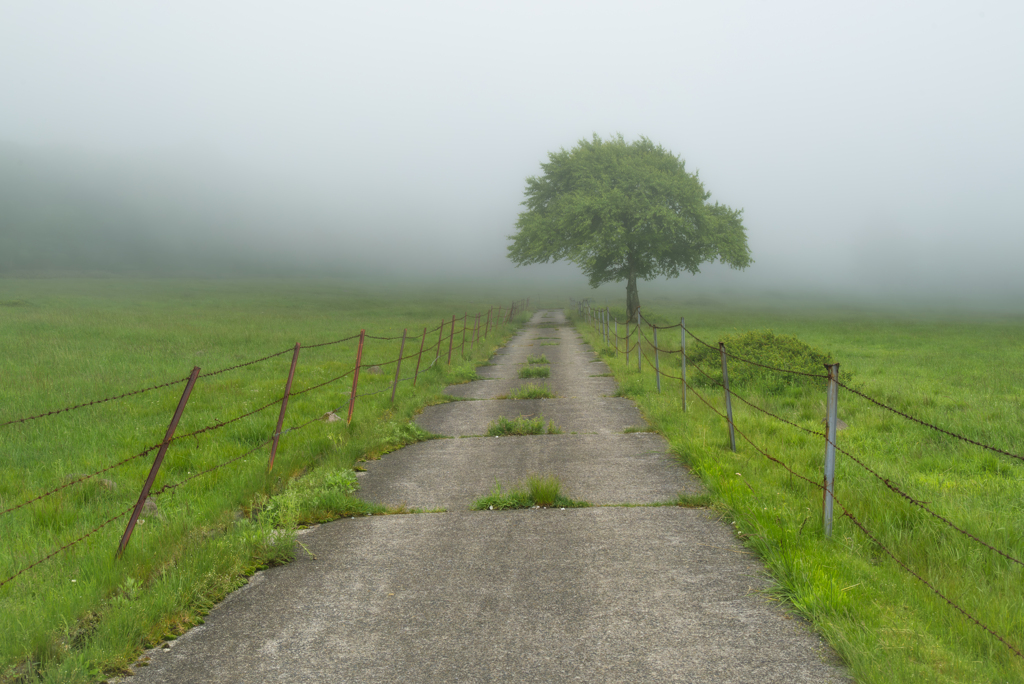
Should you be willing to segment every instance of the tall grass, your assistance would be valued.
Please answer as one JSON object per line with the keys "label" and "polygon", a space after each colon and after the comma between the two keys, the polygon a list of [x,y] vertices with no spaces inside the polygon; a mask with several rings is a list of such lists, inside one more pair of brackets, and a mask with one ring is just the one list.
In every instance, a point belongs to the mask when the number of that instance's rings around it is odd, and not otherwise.
{"label": "tall grass", "polygon": [[[266,442],[277,422],[278,404],[218,430],[172,443],[153,489],[185,483],[152,498],[157,508],[146,511],[122,559],[113,558],[125,521],[123,517],[1,587],[0,680],[90,681],[123,671],[141,650],[198,623],[209,607],[256,569],[288,560],[293,552],[290,535],[273,529],[379,510],[355,499],[352,491],[330,475],[425,437],[408,424],[419,407],[441,400],[444,386],[474,378],[474,365],[486,359],[528,316],[524,313],[474,346],[457,331],[450,368],[447,364],[447,340],[436,363],[437,331],[428,336],[416,388],[410,381],[400,382],[394,405],[389,395],[400,341],[367,339],[352,424],[344,420],[351,376],[304,394],[296,393],[347,372],[354,364],[357,340],[324,347],[309,346],[357,334],[362,327],[375,337],[398,337],[408,327],[407,356],[419,353],[418,334],[445,319],[446,336],[452,311],[486,311],[490,303],[391,292],[373,295],[332,284],[117,281],[4,281],[6,302],[0,334],[0,423],[182,377],[196,364],[209,372],[303,344],[284,427],[307,426],[283,435],[272,473],[267,472],[267,448],[218,468]],[[14,506],[159,443],[183,388],[175,386],[0,429],[0,510]],[[131,507],[153,460],[149,454],[0,517],[0,581]],[[199,380],[178,429],[179,435],[238,416],[281,397],[291,357],[288,352],[271,360]],[[330,410],[339,410],[341,422],[316,420]],[[416,358],[404,361],[401,377],[413,375]]]}
{"label": "tall grass", "polygon": [[[606,357],[625,395],[637,400],[648,422],[668,439],[674,452],[706,483],[716,504],[744,542],[759,553],[778,583],[775,593],[808,618],[839,652],[859,682],[1002,682],[1024,680],[1024,661],[909,574],[837,510],[833,538],[823,537],[821,489],[790,475],[738,436],[737,453],[730,451],[726,422],[693,396],[696,389],[723,412],[723,389],[695,382],[682,413],[680,383],[664,380],[658,395],[649,363],[639,375],[632,355],[628,369],[619,353]],[[1024,364],[1020,364],[1024,326],[1021,320],[977,317],[965,320],[884,317],[855,312],[762,311],[689,305],[685,311],[688,328],[711,344],[730,334],[769,328],[829,352],[840,364],[840,379],[853,371],[857,388],[905,412],[1012,452],[1021,452]],[[1024,560],[1024,463],[980,449],[912,423],[841,390],[838,416],[850,426],[838,435],[838,444],[890,481],[959,526],[1018,559]],[[1018,599],[1024,576],[1021,566],[989,551],[890,491],[883,483],[841,453],[837,456],[836,497],[901,561],[1018,649],[1024,648],[1024,604]],[[782,423],[733,400],[736,426],[758,446],[814,482],[822,481],[824,439]],[[822,431],[825,414],[825,381],[805,386],[781,386],[752,374],[749,382],[730,382],[732,391],[809,431]],[[662,325],[678,322],[679,307],[645,307],[645,318]],[[679,355],[661,355],[661,369],[679,375]],[[659,331],[660,346],[679,348],[678,332]],[[596,350],[603,344],[598,334],[582,324],[578,327]],[[691,363],[689,377],[700,376]]]}

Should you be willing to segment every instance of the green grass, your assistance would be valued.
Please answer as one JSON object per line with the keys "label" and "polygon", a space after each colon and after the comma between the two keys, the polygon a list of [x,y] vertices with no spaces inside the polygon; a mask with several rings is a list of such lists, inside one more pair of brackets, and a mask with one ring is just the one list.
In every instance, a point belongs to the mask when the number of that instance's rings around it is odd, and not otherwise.
{"label": "green grass", "polygon": [[[1024,661],[900,568],[890,557],[837,510],[833,538],[823,537],[820,489],[791,476],[738,436],[738,453],[730,451],[725,422],[690,393],[687,413],[682,413],[680,382],[664,380],[658,395],[648,360],[638,375],[633,354],[628,369],[621,354],[606,360],[620,384],[620,394],[637,400],[648,423],[668,439],[673,451],[706,483],[714,502],[747,546],[759,553],[778,584],[774,593],[808,618],[845,660],[858,682],[1000,682],[1024,680]],[[957,318],[838,309],[822,310],[661,300],[644,304],[645,317],[662,326],[676,322],[683,313],[690,331],[714,346],[727,336],[768,329],[823,351],[840,363],[840,379],[854,376],[857,389],[924,420],[1018,454],[1024,441],[1024,364],[1024,320],[1018,317],[964,316]],[[838,435],[838,443],[881,475],[959,526],[1019,559],[1024,559],[1024,463],[980,449],[906,421],[842,390],[838,414],[850,427]],[[1019,649],[1024,647],[1024,604],[1019,600],[1024,568],[989,551],[900,498],[846,456],[837,455],[836,496],[895,556]],[[733,399],[736,426],[757,445],[815,483],[821,481],[824,440],[764,415]],[[735,382],[730,362],[730,386],[735,393],[807,430],[820,431],[825,413],[824,381],[786,385],[755,373]],[[697,381],[699,373],[690,365],[694,386],[721,412],[723,393]],[[679,375],[679,355],[661,355],[661,369]],[[580,323],[585,339],[596,349],[603,345],[597,333]],[[679,346],[678,335],[660,333],[661,347]],[[705,371],[721,373],[720,359],[710,353]],[[688,339],[688,352],[698,344]]]}
{"label": "green grass", "polygon": [[530,364],[548,364],[549,361],[544,354],[539,356],[528,356],[526,361]]}
{"label": "green grass", "polygon": [[506,510],[538,507],[545,508],[553,507],[564,508],[590,507],[591,503],[569,499],[560,493],[560,481],[554,476],[543,476],[531,475],[525,483],[502,494],[500,482],[496,481],[490,495],[479,498],[470,506],[474,510]]}
{"label": "green grass", "polygon": [[[388,512],[358,499],[351,471],[358,463],[431,436],[409,423],[419,408],[442,400],[445,386],[474,379],[475,369],[530,317],[527,311],[478,341],[456,329],[449,367],[447,338],[438,351],[438,330],[427,336],[416,386],[412,386],[422,330],[444,323],[447,337],[452,311],[486,311],[491,303],[442,292],[367,291],[347,283],[306,281],[1,280],[6,302],[0,339],[0,423],[184,377],[198,364],[205,373],[284,351],[272,359],[199,380],[178,427],[179,436],[270,404],[268,408],[216,430],[172,443],[153,489],[181,485],[150,497],[157,509],[145,512],[123,557],[113,558],[126,518],[115,518],[136,500],[153,458],[149,453],[0,517],[0,581],[114,517],[93,535],[1,586],[0,680],[93,681],[122,672],[142,650],[198,624],[212,605],[258,568],[289,561],[294,552],[293,527],[351,515]],[[0,511],[129,457],[161,441],[184,385],[177,385],[0,429]],[[295,341],[302,344],[285,422],[282,437],[272,473],[267,473],[268,447],[259,448],[272,435]],[[380,374],[362,373],[351,426],[345,421],[352,376],[327,382],[353,368],[359,338],[318,348],[311,345],[357,335],[362,327],[378,339],[365,339],[362,367],[381,366]],[[403,327],[409,331],[395,404],[389,398]],[[341,421],[317,420],[333,409]]]}
{"label": "green grass", "polygon": [[511,390],[508,394],[497,398],[502,399],[510,399],[514,400],[525,399],[535,399],[556,398],[555,396],[545,384],[526,384]]}
{"label": "green grass", "polygon": [[525,379],[530,378],[545,378],[550,377],[550,368],[546,367],[535,367],[527,366],[520,369],[518,374],[519,378]]}
{"label": "green grass", "polygon": [[549,421],[547,427],[542,416],[532,418],[521,416],[510,419],[502,416],[491,422],[488,427],[487,436],[496,436],[530,435],[553,434],[562,434],[562,430],[555,425],[553,421]]}

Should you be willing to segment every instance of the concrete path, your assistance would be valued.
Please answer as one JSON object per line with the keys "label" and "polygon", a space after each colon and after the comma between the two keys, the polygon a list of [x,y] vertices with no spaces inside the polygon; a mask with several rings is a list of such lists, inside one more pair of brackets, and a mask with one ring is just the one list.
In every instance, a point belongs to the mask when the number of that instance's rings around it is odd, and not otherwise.
{"label": "concrete path", "polygon": [[[211,612],[206,622],[163,649],[148,651],[149,664],[127,682],[640,682],[847,682],[845,673],[819,639],[763,596],[770,585],[756,559],[739,544],[730,529],[705,510],[635,505],[672,501],[681,492],[701,492],[701,485],[676,463],[660,435],[633,431],[644,424],[632,402],[614,398],[615,383],[559,312],[541,312],[479,375],[490,378],[450,388],[450,394],[479,399],[432,407],[419,418],[422,427],[447,437],[413,445],[367,464],[360,495],[369,500],[447,512],[366,517],[333,522],[303,533],[302,542],[317,558],[301,553],[294,563],[260,573]],[[595,508],[471,512],[472,500],[489,493],[495,480],[512,486],[532,474],[557,474],[568,497],[595,503]],[[496,438],[482,436],[493,419],[540,415],[558,425],[563,434]],[[520,385],[543,383],[560,398],[540,400],[497,399]],[[549,359],[550,379],[517,379],[528,357],[543,354]]]}

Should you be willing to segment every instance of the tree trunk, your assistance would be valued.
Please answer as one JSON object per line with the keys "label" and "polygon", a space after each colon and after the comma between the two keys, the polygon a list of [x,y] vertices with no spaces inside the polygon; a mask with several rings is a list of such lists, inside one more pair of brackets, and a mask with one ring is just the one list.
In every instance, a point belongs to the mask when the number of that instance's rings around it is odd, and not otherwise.
{"label": "tree trunk", "polygon": [[631,272],[627,279],[627,312],[629,321],[635,322],[637,311],[640,306],[635,275]]}

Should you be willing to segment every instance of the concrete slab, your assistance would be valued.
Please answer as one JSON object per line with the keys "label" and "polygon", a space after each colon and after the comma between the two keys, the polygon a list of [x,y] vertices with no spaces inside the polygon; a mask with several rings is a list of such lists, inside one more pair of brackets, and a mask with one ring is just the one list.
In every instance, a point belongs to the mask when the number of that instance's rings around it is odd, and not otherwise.
{"label": "concrete slab", "polygon": [[514,418],[521,416],[531,418],[541,417],[546,421],[551,421],[564,432],[618,434],[629,428],[644,428],[646,424],[640,412],[631,400],[619,398],[583,399],[495,400],[488,401],[454,402],[425,408],[415,421],[418,425],[431,433],[448,436],[475,436],[485,435],[490,424],[499,417]]}
{"label": "concrete slab", "polygon": [[578,377],[562,378],[556,377],[536,379],[497,379],[481,380],[447,387],[445,391],[448,395],[468,399],[495,399],[507,397],[510,392],[524,385],[543,385],[558,398],[567,398],[593,396],[600,397],[611,397],[617,393],[618,387],[614,379],[609,377]]}
{"label": "concrete slab", "polygon": [[819,639],[757,593],[769,586],[757,563],[726,527],[702,510],[672,508],[607,508],[371,517],[325,524],[301,538],[316,560],[302,552],[294,563],[257,574],[250,583],[213,610],[204,624],[175,641],[169,651],[152,650],[148,667],[138,668],[131,684],[314,682],[649,682],[801,684],[849,681],[828,656]]}
{"label": "concrete slab", "polygon": [[434,440],[411,445],[374,461],[365,462],[366,473],[360,475],[360,499],[391,506],[403,505],[424,509],[467,510],[474,500],[490,493],[496,479],[506,488],[526,481],[530,475],[556,475],[561,482],[563,495],[595,504],[651,503],[675,500],[680,492],[703,493],[703,486],[685,470],[667,450],[667,444],[661,436],[652,432],[614,435],[548,435],[490,438],[470,438]]}

